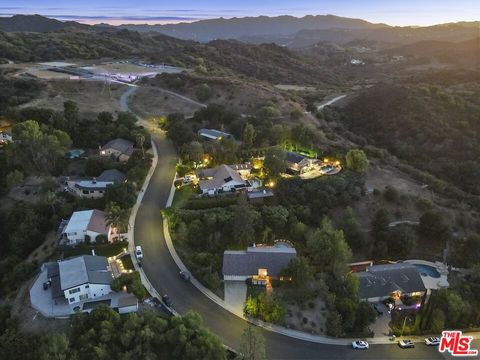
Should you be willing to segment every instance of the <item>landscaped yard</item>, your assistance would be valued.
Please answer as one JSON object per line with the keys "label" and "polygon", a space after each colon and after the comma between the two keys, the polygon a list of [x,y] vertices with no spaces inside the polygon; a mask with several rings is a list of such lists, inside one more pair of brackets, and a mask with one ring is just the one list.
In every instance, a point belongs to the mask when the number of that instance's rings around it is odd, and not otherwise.
{"label": "landscaped yard", "polygon": [[126,255],[120,258],[121,261],[125,270],[135,270],[132,259],[130,255]]}
{"label": "landscaped yard", "polygon": [[177,189],[176,189],[174,197],[172,204],[172,207],[176,208],[180,208],[184,206],[184,205],[193,195],[195,191],[194,190],[193,186],[182,186],[181,188]]}
{"label": "landscaped yard", "polygon": [[128,248],[128,242],[117,242],[112,244],[92,245],[80,245],[73,248],[70,248],[63,251],[64,257],[65,258],[82,255],[91,255],[93,250],[95,251],[95,255],[108,257],[115,256],[122,252],[124,248]]}

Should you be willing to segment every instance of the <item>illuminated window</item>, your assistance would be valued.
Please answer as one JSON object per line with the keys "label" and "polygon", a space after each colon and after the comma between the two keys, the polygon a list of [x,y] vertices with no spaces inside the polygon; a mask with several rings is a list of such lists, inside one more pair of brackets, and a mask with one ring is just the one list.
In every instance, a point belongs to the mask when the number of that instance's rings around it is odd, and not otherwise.
{"label": "illuminated window", "polygon": [[268,275],[267,270],[268,269],[258,269],[258,276],[261,277],[266,277]]}

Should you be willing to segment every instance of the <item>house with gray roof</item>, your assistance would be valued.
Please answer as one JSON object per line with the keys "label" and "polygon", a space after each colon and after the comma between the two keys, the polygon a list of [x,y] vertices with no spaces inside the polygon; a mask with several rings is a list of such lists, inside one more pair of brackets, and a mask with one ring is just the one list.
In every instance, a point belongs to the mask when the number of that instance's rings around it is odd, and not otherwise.
{"label": "house with gray roof", "polygon": [[134,149],[134,145],[131,141],[119,138],[112,140],[100,148],[100,156],[107,156],[115,160],[122,161],[122,162],[127,161],[133,153]]}
{"label": "house with gray roof", "polygon": [[209,129],[203,128],[198,131],[198,136],[203,138],[207,140],[216,140],[227,139],[232,138],[232,135],[228,133],[214,129]]}
{"label": "house with gray roof", "polygon": [[113,275],[110,269],[107,258],[102,256],[84,255],[83,256],[75,257],[61,261],[48,263],[44,264],[43,269],[47,271],[48,286],[51,287],[52,297],[56,299],[66,299],[69,304],[75,303],[89,299],[94,299],[106,295],[112,291],[110,286],[113,279]]}
{"label": "house with gray roof", "polygon": [[238,172],[228,165],[221,165],[217,167],[209,169],[203,169],[197,172],[197,176],[199,177],[199,187],[203,195],[204,194],[213,195],[222,192],[230,192],[240,190],[245,190],[251,188],[252,186],[248,180],[244,180]]}
{"label": "house with gray roof", "polygon": [[390,298],[397,299],[404,295],[411,296],[423,296],[427,290],[417,268],[413,265],[408,263],[395,263],[393,264],[375,265],[367,267],[365,271],[355,273],[359,280],[359,297],[370,302],[379,302]]}
{"label": "house with gray roof", "polygon": [[285,159],[287,167],[290,171],[296,174],[301,174],[309,171],[315,166],[318,161],[315,159],[307,157],[297,153],[287,151],[285,154]]}
{"label": "house with gray roof", "polygon": [[98,178],[87,179],[67,180],[67,190],[74,195],[83,198],[95,199],[102,198],[105,194],[107,187],[112,185],[118,183],[126,181],[126,175],[119,171],[115,169],[105,170]]}
{"label": "house with gray roof", "polygon": [[268,278],[278,278],[280,273],[296,256],[296,251],[293,247],[279,246],[253,246],[244,251],[232,251],[228,250],[224,252],[222,273],[225,281],[244,281],[251,278],[254,283],[259,284],[265,284]]}
{"label": "house with gray roof", "polygon": [[105,304],[122,313],[132,312],[138,310],[138,300],[129,293],[112,291],[111,286],[114,276],[107,258],[102,256],[85,255],[43,264],[40,272],[30,289],[30,300],[33,307],[45,316],[50,317],[65,317],[78,311],[88,312],[101,304]]}

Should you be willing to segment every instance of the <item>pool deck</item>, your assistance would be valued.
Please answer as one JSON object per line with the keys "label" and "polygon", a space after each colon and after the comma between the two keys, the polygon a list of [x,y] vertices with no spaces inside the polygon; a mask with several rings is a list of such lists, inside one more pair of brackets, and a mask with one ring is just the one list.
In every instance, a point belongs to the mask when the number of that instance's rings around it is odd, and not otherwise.
{"label": "pool deck", "polygon": [[441,276],[438,278],[423,274],[420,274],[425,286],[428,290],[435,290],[443,288],[449,288],[448,275],[448,267],[444,264],[440,262],[433,262],[422,260],[406,260],[402,262],[409,263],[415,265],[423,265],[430,266],[436,269]]}

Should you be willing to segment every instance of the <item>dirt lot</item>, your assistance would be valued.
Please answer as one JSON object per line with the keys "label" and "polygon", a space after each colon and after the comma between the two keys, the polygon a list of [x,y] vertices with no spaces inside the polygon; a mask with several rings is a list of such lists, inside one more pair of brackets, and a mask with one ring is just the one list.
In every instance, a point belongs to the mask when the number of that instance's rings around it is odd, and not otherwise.
{"label": "dirt lot", "polygon": [[120,95],[125,91],[126,86],[117,84],[111,84],[110,89],[101,82],[97,82],[84,80],[52,80],[44,83],[46,83],[46,88],[38,98],[21,106],[26,107],[32,106],[52,108],[58,110],[62,110],[64,102],[68,100],[75,101],[79,107],[81,115],[86,116],[96,116],[99,112],[106,111],[115,112],[120,111],[119,102]]}
{"label": "dirt lot", "polygon": [[172,95],[165,93],[162,89],[151,86],[143,86],[138,89],[130,103],[133,111],[137,112],[146,118],[155,117],[155,116],[164,115],[175,112],[181,112],[187,115],[190,115],[201,108],[199,106]]}

